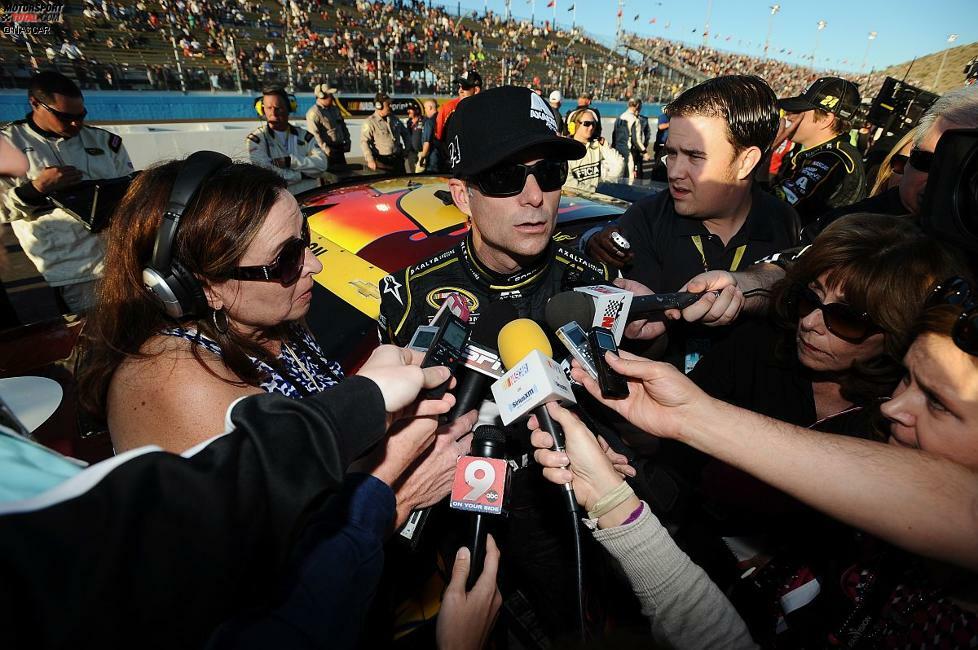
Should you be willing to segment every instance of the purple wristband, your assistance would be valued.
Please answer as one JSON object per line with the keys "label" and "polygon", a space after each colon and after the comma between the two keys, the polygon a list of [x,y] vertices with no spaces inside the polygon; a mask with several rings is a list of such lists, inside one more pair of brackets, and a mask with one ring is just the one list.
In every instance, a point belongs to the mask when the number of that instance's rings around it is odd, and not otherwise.
{"label": "purple wristband", "polygon": [[621,525],[626,525],[631,523],[639,518],[643,511],[644,507],[644,502],[640,501],[639,505]]}

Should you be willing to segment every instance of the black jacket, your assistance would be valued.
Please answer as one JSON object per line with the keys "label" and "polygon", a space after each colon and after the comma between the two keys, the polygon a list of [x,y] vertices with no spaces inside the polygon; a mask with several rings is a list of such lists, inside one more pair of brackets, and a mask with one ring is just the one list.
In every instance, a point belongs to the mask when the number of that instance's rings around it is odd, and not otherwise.
{"label": "black jacket", "polygon": [[269,394],[242,399],[230,413],[235,428],[186,458],[150,448],[97,464],[26,505],[0,504],[0,645],[6,648],[69,648],[96,647],[187,648],[203,646],[219,624],[252,609],[275,605],[285,571],[299,559],[292,554],[306,524],[317,519],[328,495],[340,488],[348,465],[383,437],[386,427],[383,397],[373,381],[354,377],[322,393],[299,400]]}
{"label": "black jacket", "polygon": [[817,146],[799,152],[783,163],[773,187],[774,194],[795,208],[804,226],[831,209],[848,205],[864,199],[867,189],[866,179],[861,156],[857,149],[850,144],[847,132]]}
{"label": "black jacket", "polygon": [[449,292],[456,292],[465,298],[471,311],[471,322],[476,322],[480,312],[488,303],[503,300],[511,302],[521,317],[530,318],[541,324],[545,323],[545,308],[549,299],[557,293],[574,287],[608,282],[612,277],[604,264],[591,261],[578,252],[552,244],[533,267],[508,276],[502,276],[484,267],[474,256],[470,235],[452,248],[426,260],[385,277],[380,281],[381,305],[379,322],[382,341],[406,345],[418,327],[428,324]]}

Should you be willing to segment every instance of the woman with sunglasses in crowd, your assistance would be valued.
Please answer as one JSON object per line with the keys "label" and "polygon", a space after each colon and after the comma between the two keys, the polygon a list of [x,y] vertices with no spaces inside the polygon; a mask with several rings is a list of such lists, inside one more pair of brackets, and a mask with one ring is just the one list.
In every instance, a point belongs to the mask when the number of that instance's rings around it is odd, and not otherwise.
{"label": "woman with sunglasses in crowd", "polygon": [[[915,337],[904,359],[906,375],[881,410],[889,422],[888,443],[838,436],[831,437],[762,416],[711,398],[668,364],[652,362],[624,353],[621,359],[608,355],[611,368],[631,379],[628,399],[603,400],[598,384],[577,367],[572,373],[591,394],[649,434],[682,442],[741,469],[861,532],[853,562],[836,566],[838,573],[794,574],[787,585],[771,584],[781,596],[773,612],[801,603],[803,607],[784,612],[775,635],[754,634],[754,639],[769,647],[962,648],[978,646],[978,544],[978,312],[976,284],[954,276],[933,288],[913,329]],[[691,621],[707,621],[735,633],[739,624],[704,574],[674,547],[658,521],[619,485],[610,460],[590,449],[590,438],[574,433],[581,425],[565,413],[557,414],[568,433],[566,454],[549,451],[549,435],[537,430],[533,435],[536,457],[554,483],[572,482],[579,497],[591,510],[604,503],[596,537],[619,559],[647,615],[658,615],[652,630],[689,636]],[[794,588],[801,584],[816,601],[818,616],[798,620],[807,603]],[[730,647],[752,647],[741,633]],[[754,567],[743,574],[752,580],[764,570]]]}
{"label": "woman with sunglasses in crowd", "polygon": [[614,149],[606,144],[601,136],[601,123],[595,112],[589,109],[581,109],[574,114],[575,130],[572,138],[586,146],[586,153],[581,159],[568,161],[568,173],[564,188],[576,189],[587,192],[595,192],[601,179],[612,180],[620,178],[624,172],[625,162],[621,155]]}
{"label": "woman with sunglasses in crowd", "polygon": [[[963,261],[939,243],[928,238],[901,217],[859,214],[842,218],[828,227],[787,271],[785,279],[774,288],[771,318],[742,322],[729,338],[712,347],[689,377],[714,398],[790,423],[832,433],[871,436],[881,400],[890,394],[904,372],[900,362],[910,342],[914,319],[932,283],[963,268]],[[736,604],[755,612],[749,620],[756,639],[774,638],[774,623],[767,617],[768,605],[784,594],[771,595],[795,574],[818,573],[847,556],[838,549],[849,547],[851,534],[782,493],[731,467],[666,443],[669,465],[693,485],[695,494],[683,520],[682,540],[723,590],[736,586],[732,596]],[[736,581],[743,569],[736,562],[753,562],[773,557],[748,583]],[[730,536],[753,538],[750,547],[727,552]]]}
{"label": "woman with sunglasses in crowd", "polygon": [[828,227],[786,272],[786,276],[773,290],[770,318],[744,322],[729,338],[712,347],[689,375],[699,386],[715,397],[787,422],[836,432],[865,431],[866,409],[890,393],[902,374],[900,361],[906,349],[916,311],[931,283],[961,267],[958,257],[899,217],[859,214],[846,216]]}
{"label": "woman with sunglasses in crowd", "polygon": [[280,176],[251,164],[231,163],[208,178],[182,217],[173,247],[174,259],[200,280],[207,306],[199,316],[175,320],[167,316],[143,284],[142,271],[152,260],[160,224],[182,161],[174,161],[146,170],[132,185],[116,213],[109,231],[105,273],[97,308],[86,323],[83,364],[79,379],[81,404],[107,425],[117,452],[152,443],[178,453],[224,430],[225,408],[238,397],[261,392],[276,392],[296,398],[322,391],[344,377],[339,364],[326,358],[302,321],[310,306],[314,277],[323,267],[309,249],[308,225]]}

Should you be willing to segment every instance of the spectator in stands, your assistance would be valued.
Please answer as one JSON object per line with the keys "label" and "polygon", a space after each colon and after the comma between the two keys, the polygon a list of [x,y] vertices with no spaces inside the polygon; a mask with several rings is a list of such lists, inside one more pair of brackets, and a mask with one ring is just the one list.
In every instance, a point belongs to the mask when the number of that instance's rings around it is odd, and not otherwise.
{"label": "spectator in stands", "polygon": [[93,206],[72,204],[73,209],[59,206],[51,197],[84,181],[115,179],[132,174],[132,164],[119,136],[84,123],[87,112],[81,91],[71,80],[57,72],[46,71],[36,75],[31,81],[28,91],[28,99],[32,112],[24,119],[10,123],[0,131],[16,148],[26,153],[31,164],[27,174],[17,179],[6,178],[1,181],[7,189],[3,196],[3,209],[0,220],[9,222],[27,256],[57,293],[62,309],[67,313],[82,313],[93,304],[96,280],[103,274],[104,250],[102,240],[87,228],[76,210],[91,211]]}
{"label": "spectator in stands", "polygon": [[78,46],[67,39],[64,40],[60,50],[60,54],[68,59],[69,62],[84,60],[85,56]]}
{"label": "spectator in stands", "polygon": [[625,161],[616,150],[604,143],[601,134],[601,125],[595,113],[590,108],[574,112],[576,121],[573,138],[588,147],[583,158],[568,161],[568,174],[564,187],[593,193],[602,179],[617,179],[624,173]]}
{"label": "spectator in stands", "polygon": [[326,155],[330,166],[346,164],[345,153],[351,150],[351,139],[349,130],[335,100],[337,89],[326,84],[319,84],[313,89],[317,101],[306,113],[307,130],[314,135],[320,147]]}
{"label": "spectator in stands", "polygon": [[376,94],[374,104],[375,111],[362,123],[360,140],[361,150],[370,170],[401,174],[404,170],[403,126],[393,113],[389,96],[381,91]]}
{"label": "spectator in stands", "polygon": [[314,135],[289,123],[289,116],[295,99],[279,86],[265,88],[261,99],[256,105],[259,115],[266,120],[266,124],[254,130],[247,138],[249,157],[254,164],[273,169],[291,185],[299,184],[303,179],[319,179],[327,169],[328,161],[325,154],[319,147]]}
{"label": "spectator in stands", "polygon": [[437,172],[439,168],[439,164],[438,160],[439,154],[437,143],[434,136],[436,119],[438,110],[438,106],[435,100],[431,99],[426,99],[423,104],[425,113],[424,122],[422,132],[422,147],[419,157],[419,167],[417,171]]}
{"label": "spectator in stands", "polygon": [[405,161],[407,173],[416,173],[419,158],[422,148],[423,122],[418,107],[412,104],[407,107],[407,119],[405,120],[404,127],[406,133],[405,144]]}
{"label": "spectator in stands", "polygon": [[852,82],[836,77],[824,77],[817,80],[801,95],[779,100],[784,111],[786,123],[791,123],[783,135],[804,148],[782,163],[779,173],[773,184],[774,193],[796,209],[804,226],[831,209],[850,205],[865,198],[867,185],[861,155],[850,142],[850,132],[854,115],[860,104],[858,88]]}
{"label": "spectator in stands", "polygon": [[630,178],[643,178],[644,170],[644,162],[651,159],[651,152],[649,148],[651,141],[651,130],[647,118],[641,114],[642,100],[632,96],[628,101],[626,110],[615,121],[612,137],[612,145],[627,162]]}
{"label": "spectator in stands", "polygon": [[[768,151],[777,133],[779,118],[774,92],[758,77],[735,75],[711,79],[687,90],[666,107],[670,117],[670,135],[665,145],[669,190],[633,203],[615,226],[609,226],[592,236],[582,236],[582,246],[592,258],[624,268],[625,276],[659,293],[680,290],[691,277],[711,268],[734,269],[792,245],[797,241],[797,216],[790,207],[753,185],[753,172]],[[690,371],[711,340],[723,334],[677,324],[670,332],[670,361]],[[735,292],[731,286],[726,295],[707,295],[700,299],[705,305],[730,298]],[[613,233],[620,231],[631,247],[625,252],[614,243]]]}

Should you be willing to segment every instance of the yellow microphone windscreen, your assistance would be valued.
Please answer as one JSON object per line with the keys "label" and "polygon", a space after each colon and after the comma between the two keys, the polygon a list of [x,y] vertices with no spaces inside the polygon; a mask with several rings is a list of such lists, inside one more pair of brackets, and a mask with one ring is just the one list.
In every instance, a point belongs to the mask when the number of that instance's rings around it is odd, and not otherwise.
{"label": "yellow microphone windscreen", "polygon": [[504,367],[508,369],[512,367],[535,349],[548,357],[552,357],[552,347],[542,328],[534,320],[522,318],[507,323],[500,331],[498,337],[498,348]]}

